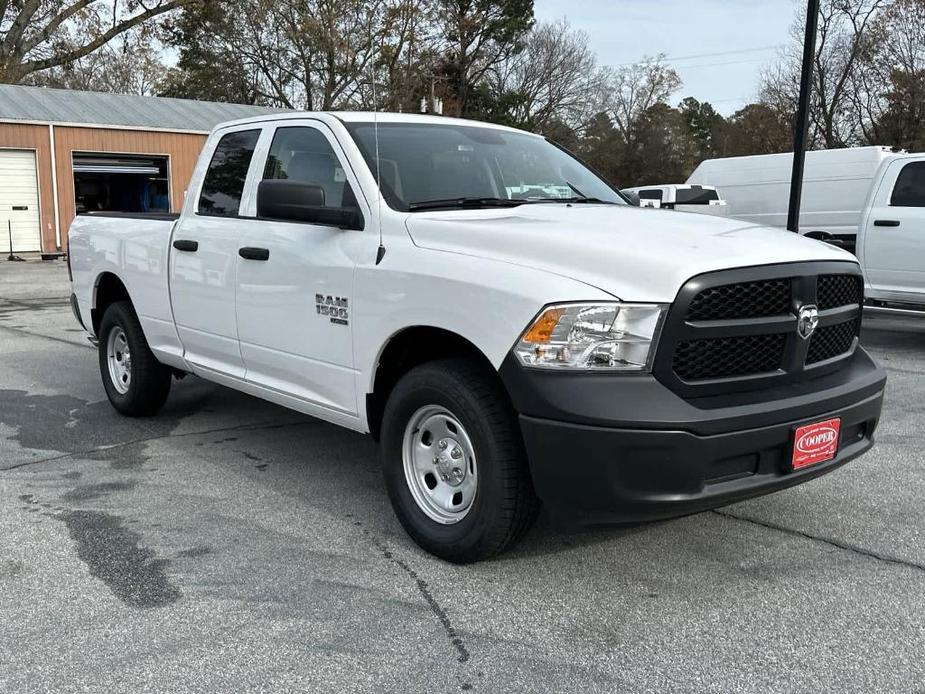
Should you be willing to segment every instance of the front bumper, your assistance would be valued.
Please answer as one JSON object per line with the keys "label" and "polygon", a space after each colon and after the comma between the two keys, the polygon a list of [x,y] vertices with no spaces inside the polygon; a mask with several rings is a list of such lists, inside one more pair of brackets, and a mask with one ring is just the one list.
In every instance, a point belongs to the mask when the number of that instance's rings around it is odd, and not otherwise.
{"label": "front bumper", "polygon": [[[834,470],[870,449],[881,411],[886,374],[859,348],[849,366],[835,373],[799,385],[753,393],[684,400],[650,376],[574,375],[522,369],[511,358],[500,371],[517,411],[537,493],[554,516],[583,524],[649,521],[689,514],[790,487]],[[796,426],[836,417],[842,418],[839,450],[836,459],[795,472],[789,471],[793,433]]]}

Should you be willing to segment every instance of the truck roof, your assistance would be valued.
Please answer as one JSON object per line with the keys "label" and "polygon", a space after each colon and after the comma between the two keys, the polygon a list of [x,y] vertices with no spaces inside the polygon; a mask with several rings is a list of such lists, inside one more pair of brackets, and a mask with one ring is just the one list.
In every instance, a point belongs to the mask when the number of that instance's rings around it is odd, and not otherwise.
{"label": "truck roof", "polygon": [[234,120],[219,124],[216,128],[222,128],[251,123],[310,118],[334,118],[346,123],[355,123],[372,122],[376,120],[380,123],[414,123],[425,124],[475,126],[541,137],[534,133],[506,126],[474,120],[433,115],[386,112],[358,111],[289,111],[281,113],[276,113]]}

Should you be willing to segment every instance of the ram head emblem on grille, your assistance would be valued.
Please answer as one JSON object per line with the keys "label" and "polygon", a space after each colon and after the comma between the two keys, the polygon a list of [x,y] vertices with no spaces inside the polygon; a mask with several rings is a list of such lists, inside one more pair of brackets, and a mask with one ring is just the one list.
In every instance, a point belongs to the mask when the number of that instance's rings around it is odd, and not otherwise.
{"label": "ram head emblem on grille", "polygon": [[812,336],[819,324],[819,315],[818,308],[814,305],[805,305],[800,308],[798,316],[798,322],[797,329],[798,333],[804,340],[808,339]]}

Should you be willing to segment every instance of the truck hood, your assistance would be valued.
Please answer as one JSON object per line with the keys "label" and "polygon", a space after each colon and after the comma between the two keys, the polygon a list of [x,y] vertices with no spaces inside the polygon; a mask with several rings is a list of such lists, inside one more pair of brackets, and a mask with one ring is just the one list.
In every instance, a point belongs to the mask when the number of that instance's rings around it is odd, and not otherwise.
{"label": "truck hood", "polygon": [[414,243],[419,247],[492,259],[572,278],[600,289],[625,301],[672,302],[684,281],[704,272],[750,266],[805,261],[828,260],[856,261],[855,257],[843,250],[785,231],[748,224],[741,221],[679,212],[604,205],[535,204],[503,209],[411,213],[405,223]]}

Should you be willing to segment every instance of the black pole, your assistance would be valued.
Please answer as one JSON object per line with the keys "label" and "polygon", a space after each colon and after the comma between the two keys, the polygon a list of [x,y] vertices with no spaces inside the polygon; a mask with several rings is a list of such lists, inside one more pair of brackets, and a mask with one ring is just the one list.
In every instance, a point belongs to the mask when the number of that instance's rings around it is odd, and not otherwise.
{"label": "black pole", "polygon": [[11,220],[8,220],[9,245],[10,252],[7,261],[13,261],[15,257],[13,250],[12,229]]}
{"label": "black pole", "polygon": [[807,15],[799,101],[795,125],[793,164],[787,229],[793,232],[799,232],[800,212],[805,159],[806,143],[809,127],[809,114],[813,74],[813,63],[815,55],[819,10],[819,0],[808,0]]}

